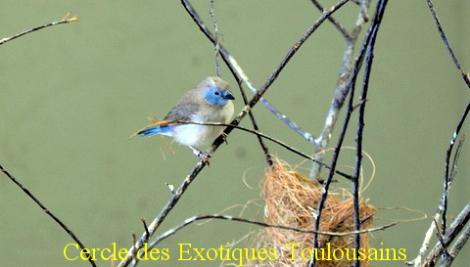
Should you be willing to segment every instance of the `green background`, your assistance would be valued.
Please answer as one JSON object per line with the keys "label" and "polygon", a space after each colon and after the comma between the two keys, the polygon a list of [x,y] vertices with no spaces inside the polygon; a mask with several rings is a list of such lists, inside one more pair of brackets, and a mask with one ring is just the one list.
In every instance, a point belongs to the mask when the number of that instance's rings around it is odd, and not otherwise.
{"label": "green background", "polygon": [[[116,241],[120,247],[128,247],[132,242],[131,233],[142,233],[141,217],[151,220],[158,212],[170,195],[165,182],[178,185],[197,161],[188,149],[158,138],[127,140],[128,135],[146,124],[146,116],[153,115],[162,118],[184,91],[214,72],[213,48],[196,27],[178,1],[92,1],[0,0],[0,36],[4,37],[60,17],[67,11],[80,16],[79,22],[47,29],[0,46],[0,161],[76,232],[88,247],[105,247]],[[363,195],[378,208],[376,226],[393,221],[420,217],[421,213],[434,214],[441,188],[445,149],[469,94],[446,52],[424,1],[392,0],[389,4],[378,39],[367,109],[364,148],[374,159],[377,169],[375,180]],[[319,14],[309,1],[238,0],[216,2],[216,12],[224,43],[240,63],[255,85],[261,85],[291,46]],[[265,165],[256,138],[236,130],[217,153],[162,226],[162,231],[195,214],[223,212],[234,215],[240,215],[242,205],[253,200],[242,215],[248,218],[263,219],[259,190]],[[320,131],[332,96],[344,43],[341,37],[329,23],[325,23],[296,55],[266,95],[273,104],[306,129],[317,135]],[[86,262],[65,262],[61,250],[71,239],[5,177],[0,177],[0,257],[2,266],[87,266]],[[216,221],[185,229],[161,245],[173,248],[177,242],[186,241],[198,246],[209,247],[239,239],[257,227]],[[470,65],[469,1],[437,2],[438,13],[464,67]],[[373,246],[405,247],[409,258],[415,257],[430,219],[400,225],[372,236]],[[312,151],[304,141],[272,116],[261,104],[254,109],[262,131],[308,152]],[[457,178],[452,189],[449,215],[454,216],[468,200],[470,148],[463,149]],[[355,6],[351,4],[335,16],[350,28],[357,14]],[[294,165],[303,160],[274,144],[269,144],[273,153]],[[219,266],[218,262],[185,264],[173,262],[166,263],[144,263],[140,266]],[[193,3],[208,23],[208,0]],[[464,267],[470,259],[468,244],[454,266]],[[353,165],[354,152],[345,150],[341,165]],[[401,262],[380,262],[372,266],[404,266]],[[235,84],[228,70],[224,68],[222,77]],[[345,145],[354,145],[353,126]],[[238,90],[233,86],[237,96],[236,108],[243,106]],[[98,262],[99,266],[111,266],[110,262]],[[370,164],[366,162],[366,174],[370,174]],[[243,176],[253,189],[246,188]],[[392,211],[385,207],[400,207]],[[418,210],[412,213],[403,208]]]}

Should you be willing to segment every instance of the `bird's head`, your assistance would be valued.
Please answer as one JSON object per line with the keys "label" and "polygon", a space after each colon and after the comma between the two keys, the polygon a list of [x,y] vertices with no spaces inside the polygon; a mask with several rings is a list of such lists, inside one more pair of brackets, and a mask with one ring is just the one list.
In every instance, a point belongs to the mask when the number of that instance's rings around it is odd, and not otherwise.
{"label": "bird's head", "polygon": [[218,77],[209,77],[202,81],[199,87],[201,90],[203,98],[209,105],[221,107],[226,106],[227,102],[235,99],[233,95],[229,89],[229,83]]}

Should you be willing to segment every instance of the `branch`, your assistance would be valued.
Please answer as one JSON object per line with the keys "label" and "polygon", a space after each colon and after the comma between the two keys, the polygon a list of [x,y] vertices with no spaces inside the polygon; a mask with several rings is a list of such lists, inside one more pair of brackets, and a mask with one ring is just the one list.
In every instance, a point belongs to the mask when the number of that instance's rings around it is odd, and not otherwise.
{"label": "branch", "polygon": [[[333,17],[332,16],[328,18],[328,19],[340,33],[345,39],[348,42],[350,42],[353,38],[349,33],[345,27]],[[320,12],[324,12],[324,9],[322,5],[316,0],[311,0],[312,4],[314,4]]]}
{"label": "branch", "polygon": [[8,171],[0,164],[0,171],[6,176],[17,186],[38,206],[54,221],[76,242],[82,251],[85,251],[85,254],[90,264],[94,267],[97,267],[91,256],[86,247],[80,240],[76,234],[60,219],[49,210],[35,195],[20,182]]}
{"label": "branch", "polygon": [[[266,91],[267,91],[290,60],[304,43],[326,19],[344,5],[349,0],[342,0],[320,16],[315,22],[293,46],[289,50],[279,65],[275,69],[272,74],[265,83],[255,94],[248,103],[231,123],[232,125],[225,128],[224,132],[216,138],[210,150],[209,154],[213,154],[224,141],[225,136],[229,135],[234,128],[233,125],[237,125],[258,102]],[[202,171],[206,164],[203,160],[199,160],[188,176],[184,180],[181,185],[177,188],[166,204],[148,227],[150,234],[153,235],[157,229],[176,205],[189,186],[196,178],[198,174]],[[130,248],[128,253],[125,258],[119,263],[118,267],[128,266],[132,258],[133,253],[142,247],[144,243],[148,241],[146,234],[143,234],[135,244]],[[194,10],[188,0],[182,0],[183,6],[188,10]]]}
{"label": "branch", "polygon": [[[190,124],[200,125],[215,126],[219,126],[232,127],[248,133],[250,133],[259,137],[266,139],[275,143],[300,156],[306,159],[311,161],[315,161],[314,157],[308,155],[293,147],[278,139],[276,139],[268,135],[256,130],[252,130],[238,125],[227,124],[223,123],[209,122],[182,121],[171,121],[166,124],[167,125]],[[344,177],[349,180],[353,180],[355,178],[348,174],[341,171],[336,170],[335,173]],[[330,166],[322,162],[318,161],[317,163],[328,169],[332,169]]]}
{"label": "branch", "polygon": [[316,232],[321,235],[340,237],[345,236],[356,234],[361,234],[379,231],[387,229],[394,226],[398,224],[396,222],[381,226],[367,229],[363,229],[359,231],[336,232],[324,231],[320,231],[306,230],[293,227],[289,226],[269,224],[264,222],[253,220],[243,218],[235,217],[229,215],[211,214],[213,215],[201,215],[195,216],[188,218],[182,223],[170,229],[162,234],[153,241],[152,241],[148,247],[150,249],[156,246],[163,241],[171,236],[175,235],[179,231],[188,226],[198,221],[205,220],[214,219],[237,222],[255,225],[268,228],[274,228],[292,231],[302,233],[312,234]]}
{"label": "branch", "polygon": [[470,73],[465,73],[461,66],[461,65],[452,48],[445,32],[438,17],[433,4],[431,0],[427,0],[427,3],[432,15],[437,27],[437,28],[447,50],[451,57],[453,62],[459,71],[462,77],[468,88],[470,88]]}
{"label": "branch", "polygon": [[452,265],[453,261],[457,256],[463,248],[470,237],[470,224],[467,224],[460,235],[456,240],[453,246],[449,251],[449,255],[445,260],[442,265],[444,267],[448,267]]}
{"label": "branch", "polygon": [[[452,243],[459,233],[463,231],[464,227],[470,220],[470,203],[468,203],[457,216],[451,224],[448,229],[446,233],[442,238],[442,242],[438,241],[433,248],[424,262],[420,266],[425,267],[429,267],[434,266],[436,262],[439,257],[444,251],[446,246]],[[467,234],[468,229],[464,231],[463,235]],[[415,262],[409,262],[410,264]]]}
{"label": "branch", "polygon": [[73,15],[70,13],[66,13],[61,19],[61,20],[50,22],[43,25],[32,28],[19,33],[12,36],[0,39],[0,45],[2,45],[8,42],[28,34],[39,30],[58,25],[70,23],[78,20],[78,17]]}

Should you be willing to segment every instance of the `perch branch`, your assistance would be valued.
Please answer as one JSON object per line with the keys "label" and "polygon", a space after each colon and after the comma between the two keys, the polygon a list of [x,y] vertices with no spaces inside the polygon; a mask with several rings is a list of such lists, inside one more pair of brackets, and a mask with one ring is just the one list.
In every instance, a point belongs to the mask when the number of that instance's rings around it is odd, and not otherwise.
{"label": "perch branch", "polygon": [[[230,124],[237,125],[258,102],[265,92],[267,91],[290,60],[304,43],[326,19],[343,6],[349,0],[341,0],[327,11],[323,13],[295,44],[291,47],[281,62],[275,69],[272,74],[265,83],[255,94],[248,103]],[[207,165],[203,160],[199,160],[195,166],[176,190],[174,196],[173,194],[160,212],[153,220],[148,227],[151,235],[153,235],[157,229],[166,218],[170,212],[176,205],[189,186],[203,169]],[[130,249],[125,258],[119,263],[118,267],[128,266],[132,258],[133,253],[142,247],[145,242],[147,242],[149,237],[144,233]],[[222,143],[224,139],[234,128],[233,126],[228,126],[221,135],[218,136],[212,145],[209,154],[213,154]],[[187,8],[192,8],[187,0],[182,0],[182,4]]]}
{"label": "perch branch", "polygon": [[[293,147],[278,139],[276,139],[268,135],[256,130],[253,130],[237,125],[228,124],[222,123],[202,122],[186,121],[176,121],[167,123],[170,125],[185,124],[207,125],[208,126],[219,126],[232,127],[248,133],[250,133],[268,140],[279,145],[296,154],[308,160],[312,161],[316,160],[313,157],[308,155]],[[341,171],[336,170],[335,173],[349,180],[353,180],[355,178],[348,174]],[[332,168],[326,164],[322,162],[317,163],[328,169]]]}
{"label": "perch branch", "polygon": [[7,37],[0,39],[0,45],[2,45],[8,42],[28,34],[37,31],[50,27],[58,25],[70,23],[78,20],[78,17],[73,15],[69,13],[66,13],[60,20],[47,23],[43,25],[35,27],[32,28],[19,33],[9,37]]}
{"label": "perch branch", "polygon": [[92,266],[96,267],[96,265],[88,251],[89,250],[85,250],[86,246],[82,243],[76,234],[60,219],[45,206],[36,196],[8,171],[0,164],[0,171],[6,176],[17,186],[38,206],[54,221],[77,243],[81,250],[85,251],[85,255],[86,255],[89,262]]}

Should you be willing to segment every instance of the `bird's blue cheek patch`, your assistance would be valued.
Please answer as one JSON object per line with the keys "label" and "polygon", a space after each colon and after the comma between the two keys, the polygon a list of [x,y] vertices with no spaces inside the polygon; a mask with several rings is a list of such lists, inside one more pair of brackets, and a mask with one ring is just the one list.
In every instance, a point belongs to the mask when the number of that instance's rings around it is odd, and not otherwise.
{"label": "bird's blue cheek patch", "polygon": [[205,90],[204,95],[205,100],[210,104],[216,106],[223,106],[227,103],[227,99],[225,99],[223,98],[223,94],[219,88],[215,87],[210,87]]}

